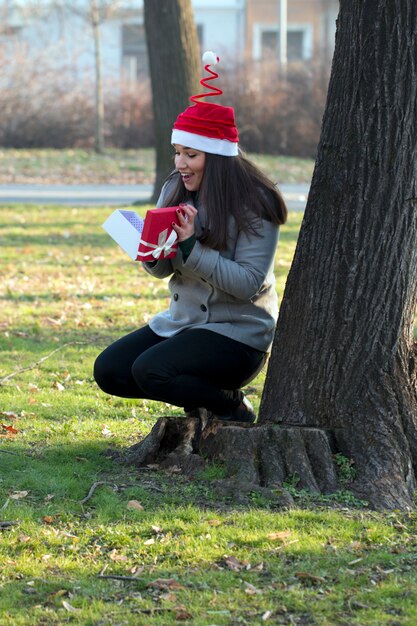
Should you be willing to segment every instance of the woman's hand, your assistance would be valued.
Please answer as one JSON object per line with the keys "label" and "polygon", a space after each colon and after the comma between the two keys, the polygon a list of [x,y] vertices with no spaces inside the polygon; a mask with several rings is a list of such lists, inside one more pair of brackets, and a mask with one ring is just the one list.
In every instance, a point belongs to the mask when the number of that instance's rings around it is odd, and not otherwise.
{"label": "woman's hand", "polygon": [[190,237],[195,233],[194,221],[197,214],[197,209],[191,205],[187,204],[181,204],[179,209],[177,209],[177,215],[179,223],[180,224],[172,223],[172,227],[178,236],[178,241],[184,241]]}

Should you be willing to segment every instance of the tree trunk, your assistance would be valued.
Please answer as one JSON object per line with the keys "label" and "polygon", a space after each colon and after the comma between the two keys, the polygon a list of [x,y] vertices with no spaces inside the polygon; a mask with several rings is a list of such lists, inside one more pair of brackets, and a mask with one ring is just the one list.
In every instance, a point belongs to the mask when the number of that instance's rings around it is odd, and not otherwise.
{"label": "tree trunk", "polygon": [[413,325],[417,302],[417,215],[416,170],[417,118],[417,4],[412,0],[341,0],[333,65],[318,154],[311,189],[292,267],[288,276],[261,403],[259,423],[253,427],[207,423],[198,428],[185,419],[181,427],[163,417],[134,454],[144,462],[180,463],[187,472],[185,458],[175,461],[175,451],[227,463],[227,475],[236,482],[267,489],[296,475],[300,486],[318,492],[334,491],[338,485],[334,453],[341,453],[352,461],[356,476],[349,488],[375,508],[410,509],[416,484],[417,450],[417,346],[414,340]]}
{"label": "tree trunk", "polygon": [[152,202],[157,200],[163,181],[173,168],[173,150],[170,144],[172,126],[179,113],[189,105],[189,97],[198,91],[198,86],[201,70],[198,39],[191,6],[191,0],[144,0],[145,27],[152,87],[155,135],[156,161],[156,180]]}
{"label": "tree trunk", "polygon": [[353,489],[377,508],[406,508],[411,506],[417,460],[417,423],[416,346],[412,332],[417,300],[417,236],[416,152],[417,134],[417,6],[413,0],[341,0],[334,59],[322,132],[311,189],[292,267],[287,281],[261,405],[260,422],[274,422],[284,427],[325,429],[333,434],[335,448],[354,460],[357,474]]}
{"label": "tree trunk", "polygon": [[91,19],[91,23],[93,34],[94,46],[95,68],[95,152],[101,154],[104,150],[104,106],[102,80],[101,63],[100,32],[100,21],[98,8],[96,0],[91,0],[90,10]]}

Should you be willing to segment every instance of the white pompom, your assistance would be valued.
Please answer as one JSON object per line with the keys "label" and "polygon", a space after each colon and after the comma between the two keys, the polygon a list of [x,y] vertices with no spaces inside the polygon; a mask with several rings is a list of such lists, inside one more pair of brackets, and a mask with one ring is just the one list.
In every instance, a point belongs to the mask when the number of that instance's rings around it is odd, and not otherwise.
{"label": "white pompom", "polygon": [[211,51],[205,51],[202,57],[202,60],[205,65],[215,65],[219,62],[219,58],[215,52]]}

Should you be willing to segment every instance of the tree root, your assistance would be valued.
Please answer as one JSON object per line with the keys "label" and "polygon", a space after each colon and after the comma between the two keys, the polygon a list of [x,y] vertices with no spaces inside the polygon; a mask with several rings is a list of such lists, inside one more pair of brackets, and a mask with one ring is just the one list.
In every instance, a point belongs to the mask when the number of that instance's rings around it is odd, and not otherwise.
{"label": "tree root", "polygon": [[293,504],[292,498],[283,486],[285,481],[296,478],[298,487],[316,493],[330,493],[338,490],[338,481],[329,436],[325,431],[313,428],[285,427],[275,424],[248,425],[241,423],[229,423],[210,419],[206,424],[196,418],[172,417],[168,416],[158,419],[151,431],[142,441],[128,449],[118,460],[139,467],[150,466],[194,476],[202,471],[208,463],[218,463],[224,467],[225,479],[213,481],[219,492],[239,501],[250,492],[278,500],[280,506],[289,506]]}

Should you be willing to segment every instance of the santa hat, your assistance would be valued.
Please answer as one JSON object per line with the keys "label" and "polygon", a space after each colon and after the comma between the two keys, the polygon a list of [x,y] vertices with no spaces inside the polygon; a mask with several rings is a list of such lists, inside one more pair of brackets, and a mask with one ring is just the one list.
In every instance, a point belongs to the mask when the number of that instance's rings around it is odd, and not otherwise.
{"label": "santa hat", "polygon": [[220,95],[224,92],[218,88],[209,86],[206,81],[211,81],[218,78],[218,74],[209,67],[218,63],[219,58],[214,52],[208,51],[203,54],[202,60],[205,65],[205,69],[212,76],[201,80],[200,84],[204,87],[213,89],[213,91],[196,95],[190,98],[194,103],[179,115],[173,127],[171,143],[178,144],[201,151],[224,156],[236,156],[238,152],[238,132],[236,127],[233,108],[212,103],[198,102],[201,98]]}

